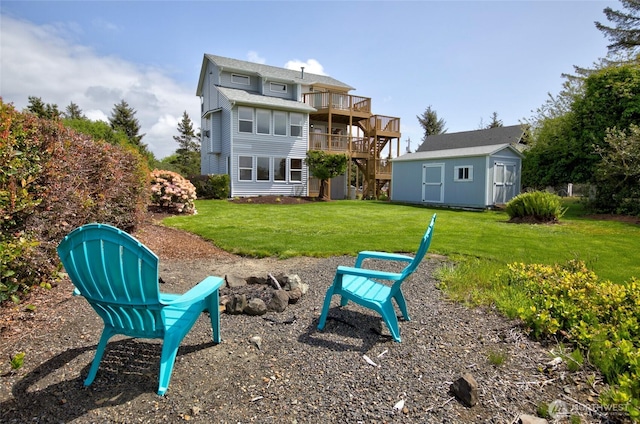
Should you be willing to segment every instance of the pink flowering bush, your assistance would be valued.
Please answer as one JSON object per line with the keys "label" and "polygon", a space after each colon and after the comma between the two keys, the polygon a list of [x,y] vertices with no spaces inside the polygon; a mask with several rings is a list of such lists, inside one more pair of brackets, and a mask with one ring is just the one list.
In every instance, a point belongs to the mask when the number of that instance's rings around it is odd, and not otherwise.
{"label": "pink flowering bush", "polygon": [[151,173],[151,200],[152,204],[157,206],[175,211],[179,213],[192,214],[196,213],[194,202],[196,198],[196,188],[191,182],[175,172],[155,169]]}

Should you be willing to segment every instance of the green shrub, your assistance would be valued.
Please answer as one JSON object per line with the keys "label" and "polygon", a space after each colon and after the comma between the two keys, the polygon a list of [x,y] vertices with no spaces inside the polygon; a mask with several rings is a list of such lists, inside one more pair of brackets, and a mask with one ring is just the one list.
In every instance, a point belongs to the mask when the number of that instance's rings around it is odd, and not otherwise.
{"label": "green shrub", "polygon": [[561,198],[557,195],[541,191],[535,191],[520,194],[510,200],[506,205],[506,212],[512,221],[520,219],[536,222],[554,222],[559,220],[564,214],[566,209],[562,207]]}
{"label": "green shrub", "polygon": [[191,183],[195,186],[198,199],[225,199],[229,198],[230,192],[230,177],[226,174],[213,174],[209,175],[199,175],[190,178]]}
{"label": "green shrub", "polygon": [[175,172],[155,169],[151,174],[151,200],[152,204],[162,208],[180,213],[192,214],[196,213],[194,202],[196,198],[196,189],[191,182]]}
{"label": "green shrub", "polygon": [[[551,266],[536,264],[512,264],[508,265],[507,281],[509,285],[517,285],[531,300],[531,307],[518,310],[521,319],[529,326],[533,335],[539,337],[552,335],[565,337],[587,353],[591,363],[598,367],[613,388],[600,398],[603,403],[624,405],[631,418],[635,420],[640,419],[640,281],[633,279],[625,284],[616,284],[607,280],[602,281],[580,261],[571,261],[564,266]],[[575,354],[573,358],[577,361],[583,356]]]}

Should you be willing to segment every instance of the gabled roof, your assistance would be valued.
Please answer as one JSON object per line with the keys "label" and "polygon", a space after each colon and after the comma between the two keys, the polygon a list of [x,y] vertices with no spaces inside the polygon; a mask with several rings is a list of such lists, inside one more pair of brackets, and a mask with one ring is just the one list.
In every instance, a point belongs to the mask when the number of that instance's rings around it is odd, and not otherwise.
{"label": "gabled roof", "polygon": [[[229,71],[235,71],[254,74],[273,80],[309,85],[314,85],[346,91],[353,90],[354,88],[344,83],[326,75],[319,75],[306,72],[303,73],[302,70],[294,70],[256,63],[218,56],[209,54],[205,54],[204,58],[211,61],[220,68]],[[205,65],[203,62],[203,69]]]}
{"label": "gabled roof", "polygon": [[226,87],[218,87],[218,89],[230,102],[242,105],[255,106],[267,106],[270,108],[274,108],[286,110],[297,111],[308,113],[316,111],[316,109],[304,103],[275,97],[265,96],[255,93],[248,92],[244,90],[228,88]]}
{"label": "gabled roof", "polygon": [[512,125],[514,126],[498,127],[488,129],[442,134],[429,136],[415,152],[435,151],[449,149],[456,149],[490,145],[509,144],[516,146],[521,140],[525,131],[521,125]]}
{"label": "gabled roof", "polygon": [[412,161],[434,159],[443,159],[455,157],[463,157],[486,156],[494,155],[502,150],[507,149],[511,150],[521,157],[524,156],[516,147],[509,143],[503,143],[501,144],[497,144],[458,148],[445,149],[430,151],[420,151],[403,155],[393,159],[392,162]]}

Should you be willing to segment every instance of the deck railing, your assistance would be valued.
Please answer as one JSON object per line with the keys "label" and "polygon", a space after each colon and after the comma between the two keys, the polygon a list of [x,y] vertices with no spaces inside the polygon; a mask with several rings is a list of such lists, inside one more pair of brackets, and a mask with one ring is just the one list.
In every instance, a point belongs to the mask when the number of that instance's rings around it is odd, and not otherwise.
{"label": "deck railing", "polygon": [[378,132],[389,132],[400,133],[400,118],[387,116],[375,115],[367,119],[359,121],[359,125],[363,128],[364,131],[368,133],[374,130]]}
{"label": "deck railing", "polygon": [[309,150],[317,150],[339,152],[349,152],[349,139],[351,139],[351,148],[350,152],[355,153],[370,153],[370,142],[368,138],[356,137],[351,137],[348,135],[342,135],[323,133],[310,133]]}
{"label": "deck railing", "polygon": [[327,109],[343,111],[350,111],[350,110],[359,112],[370,113],[371,109],[371,99],[369,98],[340,93],[325,92],[304,93],[304,103],[309,105],[319,110]]}

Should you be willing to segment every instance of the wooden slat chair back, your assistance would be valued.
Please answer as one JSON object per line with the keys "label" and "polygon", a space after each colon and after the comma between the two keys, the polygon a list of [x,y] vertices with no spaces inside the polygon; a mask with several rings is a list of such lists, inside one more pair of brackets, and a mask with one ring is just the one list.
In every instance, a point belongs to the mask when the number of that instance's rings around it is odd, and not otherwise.
{"label": "wooden slat chair back", "polygon": [[75,287],[74,294],[83,296],[103,320],[104,328],[91,368],[84,383],[87,387],[93,382],[109,339],[117,334],[138,338],[163,338],[160,369],[158,394],[163,395],[167,390],[178,348],[183,338],[190,330],[202,312],[209,310],[213,332],[213,342],[220,343],[218,297],[218,290],[224,281],[218,277],[208,277],[183,295],[163,293],[159,290],[158,258],[153,252],[129,234],[109,225],[93,223],[77,228],[64,238],[58,247],[58,253],[64,267]]}
{"label": "wooden slat chair back", "polygon": [[[381,316],[395,341],[401,342],[400,332],[398,321],[392,301],[394,299],[405,320],[410,321],[405,298],[401,289],[401,285],[416,269],[426,254],[431,242],[437,214],[433,214],[429,225],[421,240],[418,250],[413,257],[405,255],[385,252],[367,251],[359,252],[354,267],[338,266],[333,283],[327,291],[318,325],[318,330],[324,330],[332,298],[335,294],[341,296],[340,306],[346,306],[351,301],[378,312]],[[363,268],[364,259],[371,259],[392,261],[407,262],[407,266],[399,273],[395,273]]]}

